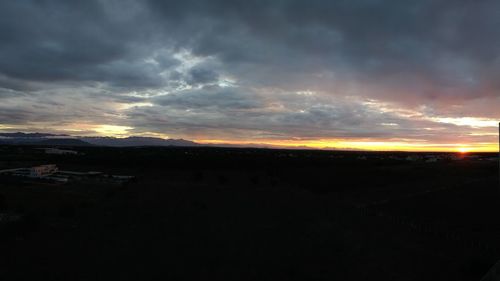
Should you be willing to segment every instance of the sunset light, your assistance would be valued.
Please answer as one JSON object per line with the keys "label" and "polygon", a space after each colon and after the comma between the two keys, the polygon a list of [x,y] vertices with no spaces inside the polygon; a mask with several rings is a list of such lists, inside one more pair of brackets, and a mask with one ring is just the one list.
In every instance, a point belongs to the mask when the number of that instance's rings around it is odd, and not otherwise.
{"label": "sunset light", "polygon": [[470,152],[492,152],[497,150],[498,143],[483,143],[471,144],[468,146],[461,146],[457,147],[457,144],[451,143],[438,143],[390,141],[371,141],[365,140],[359,141],[355,140],[335,139],[305,140],[261,140],[253,142],[249,141],[219,140],[209,139],[196,139],[196,142],[210,144],[226,144],[251,147],[256,145],[280,148],[308,148],[328,150],[349,150],[382,151],[399,151],[422,152],[459,152],[463,153]]}
{"label": "sunset light", "polygon": [[[3,24],[8,31],[0,47],[0,133],[32,132],[78,136],[118,137],[148,136],[196,141],[203,144],[340,150],[477,152],[497,150],[497,130],[500,113],[497,48],[484,42],[500,36],[481,33],[497,30],[481,20],[495,16],[477,17],[479,22],[466,17],[466,8],[482,10],[484,5],[457,5],[457,10],[442,9],[451,15],[424,14],[437,8],[428,3],[388,4],[383,1],[363,1],[358,5],[334,1],[310,6],[293,0],[244,5],[238,1],[221,5],[221,10],[206,8],[210,4],[177,5],[129,1],[91,1],[88,9],[54,0],[43,5],[1,4],[2,12],[32,19],[29,23],[20,24],[8,16]],[[216,11],[227,11],[231,17],[221,17]],[[375,15],[367,17],[365,12],[373,8]],[[295,14],[295,10],[307,9],[306,14]],[[241,13],[250,8],[251,17]]]}
{"label": "sunset light", "polygon": [[470,148],[464,147],[460,147],[456,150],[459,150],[457,151],[463,154],[464,153],[470,152]]}
{"label": "sunset light", "polygon": [[0,0],[0,244],[0,275],[3,280],[221,280],[457,280],[500,280],[500,1],[363,0]]}

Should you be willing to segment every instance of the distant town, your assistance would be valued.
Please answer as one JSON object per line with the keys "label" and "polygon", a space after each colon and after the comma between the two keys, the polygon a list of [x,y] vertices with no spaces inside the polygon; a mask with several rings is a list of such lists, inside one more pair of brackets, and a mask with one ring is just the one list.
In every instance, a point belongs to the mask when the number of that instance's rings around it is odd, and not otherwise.
{"label": "distant town", "polygon": [[82,172],[59,170],[55,164],[47,164],[26,168],[16,168],[0,170],[0,176],[11,176],[21,178],[28,178],[33,180],[48,181],[64,183],[71,181],[97,180],[103,182],[119,184],[133,180],[135,176],[117,175],[110,175],[95,171]]}

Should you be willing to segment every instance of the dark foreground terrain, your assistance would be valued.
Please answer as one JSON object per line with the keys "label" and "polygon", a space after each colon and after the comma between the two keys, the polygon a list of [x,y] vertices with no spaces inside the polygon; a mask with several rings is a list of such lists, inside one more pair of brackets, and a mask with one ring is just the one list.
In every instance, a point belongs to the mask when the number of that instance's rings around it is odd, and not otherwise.
{"label": "dark foreground terrain", "polygon": [[75,148],[79,155],[47,155],[35,146],[0,146],[0,169],[27,167],[43,164],[56,164],[61,170],[92,171],[136,176],[135,181],[123,185],[81,180],[61,184],[0,176],[0,214],[11,219],[0,220],[0,280],[479,280],[500,257],[500,195],[498,185],[498,166],[495,156],[486,154],[464,156],[445,154],[376,153],[205,148],[111,148],[93,147]]}

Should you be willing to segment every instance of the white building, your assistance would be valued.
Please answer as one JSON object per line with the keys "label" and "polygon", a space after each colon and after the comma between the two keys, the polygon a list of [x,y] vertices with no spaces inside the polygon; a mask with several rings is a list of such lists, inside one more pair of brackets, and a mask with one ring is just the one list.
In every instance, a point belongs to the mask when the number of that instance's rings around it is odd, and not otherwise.
{"label": "white building", "polygon": [[28,174],[32,177],[43,177],[48,176],[58,171],[58,170],[57,166],[53,164],[48,164],[50,165],[43,165],[37,166],[30,168],[30,174]]}

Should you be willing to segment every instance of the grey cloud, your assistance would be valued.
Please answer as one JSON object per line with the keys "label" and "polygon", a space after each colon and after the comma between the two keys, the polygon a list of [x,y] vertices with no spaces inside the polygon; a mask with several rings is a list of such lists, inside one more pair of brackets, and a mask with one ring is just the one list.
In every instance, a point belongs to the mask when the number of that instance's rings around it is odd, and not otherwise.
{"label": "grey cloud", "polygon": [[[259,106],[251,107],[234,104],[230,101],[226,103],[216,103],[223,98],[217,96],[219,92],[205,92],[200,90],[159,97],[156,101],[156,106],[144,108],[133,108],[127,114],[127,124],[133,127],[151,130],[158,129],[163,132],[184,136],[227,136],[236,132],[240,138],[257,140],[262,137],[278,139],[351,138],[400,138],[404,135],[406,139],[423,140],[438,140],[444,134],[436,135],[429,134],[424,128],[429,127],[437,128],[433,122],[422,120],[415,120],[392,113],[383,113],[370,106],[365,105],[361,102],[342,99],[327,102],[319,98],[282,93],[275,96],[280,96],[280,100],[273,100],[269,98],[249,94],[245,97],[259,100]],[[453,135],[456,140],[464,137],[457,137],[457,133],[466,133],[455,126],[442,124],[438,126],[448,129],[453,128]],[[285,100],[292,101],[278,110],[274,109],[276,105]],[[237,100],[242,101],[246,99],[239,95]],[[387,124],[396,124],[388,130]]]}
{"label": "grey cloud", "polygon": [[[199,55],[216,55],[227,63],[226,67],[249,79],[255,79],[254,83],[274,84],[282,86],[290,83],[299,86],[309,79],[316,84],[329,82],[312,79],[307,75],[297,81],[296,76],[313,72],[330,71],[341,77],[336,82],[349,79],[362,83],[391,85],[397,81],[402,85],[394,90],[400,92],[406,88],[413,88],[412,95],[420,95],[424,99],[436,99],[436,92],[443,92],[447,96],[456,95],[456,99],[469,98],[491,94],[479,85],[487,82],[481,69],[492,71],[490,66],[498,59],[499,31],[495,28],[500,22],[497,12],[499,7],[495,1],[485,1],[478,4],[467,1],[312,1],[276,1],[270,2],[250,1],[212,1],[208,3],[192,1],[182,4],[160,1],[150,1],[166,22],[181,24],[196,22],[196,18],[204,19],[197,37],[188,41]],[[420,81],[427,83],[428,88],[421,88]],[[469,81],[479,80],[477,86]],[[449,86],[450,82],[456,85],[452,90]],[[257,64],[250,68],[242,66]],[[397,99],[396,93],[390,97]]]}
{"label": "grey cloud", "polygon": [[177,59],[167,54],[158,54],[154,59],[160,66],[163,69],[169,69],[173,67],[178,66],[181,62]]}
{"label": "grey cloud", "polygon": [[[480,87],[494,78],[481,70],[499,73],[499,68],[492,66],[498,58],[499,32],[496,27],[500,22],[496,13],[499,4],[494,1],[484,1],[478,4],[467,1],[329,1],[209,1],[151,1],[146,2],[126,1],[89,1],[81,2],[43,1],[6,2],[2,4],[2,28],[0,34],[2,40],[0,72],[16,79],[51,81],[58,80],[91,80],[129,87],[133,85],[156,88],[164,86],[163,77],[158,75],[163,68],[175,65],[179,62],[168,55],[154,57],[160,67],[154,69],[143,60],[154,54],[157,49],[165,46],[188,49],[201,56],[214,56],[222,61],[224,69],[249,83],[283,87],[328,84],[332,79],[317,79],[312,74],[335,72],[335,84],[346,80],[390,86],[397,81],[404,88],[417,88],[411,94],[433,99],[439,91],[462,98],[473,98],[498,90],[496,84],[493,89]],[[209,82],[217,78],[217,72],[196,68],[189,73],[188,83]],[[429,87],[423,89],[418,86],[419,81],[425,81]],[[458,85],[450,90],[449,83]]]}
{"label": "grey cloud", "polygon": [[201,84],[211,83],[216,81],[219,77],[218,73],[210,69],[199,67],[195,68],[192,68],[189,72],[189,77],[187,81],[188,83],[192,85]]}
{"label": "grey cloud", "polygon": [[[116,77],[106,77],[106,75],[115,71],[120,71],[124,64],[141,61],[149,50],[143,46],[137,47],[137,41],[145,40],[150,32],[146,27],[149,23],[145,21],[140,25],[136,25],[137,21],[144,20],[144,14],[138,13],[125,19],[121,18],[122,10],[107,11],[103,1],[32,1],[12,2],[0,3],[1,26],[0,33],[0,39],[3,43],[0,47],[0,73],[8,77],[30,81],[44,81],[49,82],[90,80],[108,82]],[[140,64],[129,69],[138,68],[135,73],[139,77],[144,76],[141,72],[142,68]],[[125,78],[134,78],[134,73],[130,69]],[[125,80],[122,76],[117,79]]]}
{"label": "grey cloud", "polygon": [[256,108],[261,108],[263,105],[258,95],[250,91],[245,92],[240,89],[226,88],[222,88],[218,86],[208,86],[200,89],[186,90],[177,92],[157,97],[152,100],[156,104],[173,108],[188,109],[198,110],[200,109],[209,107],[224,110],[242,110]]}

